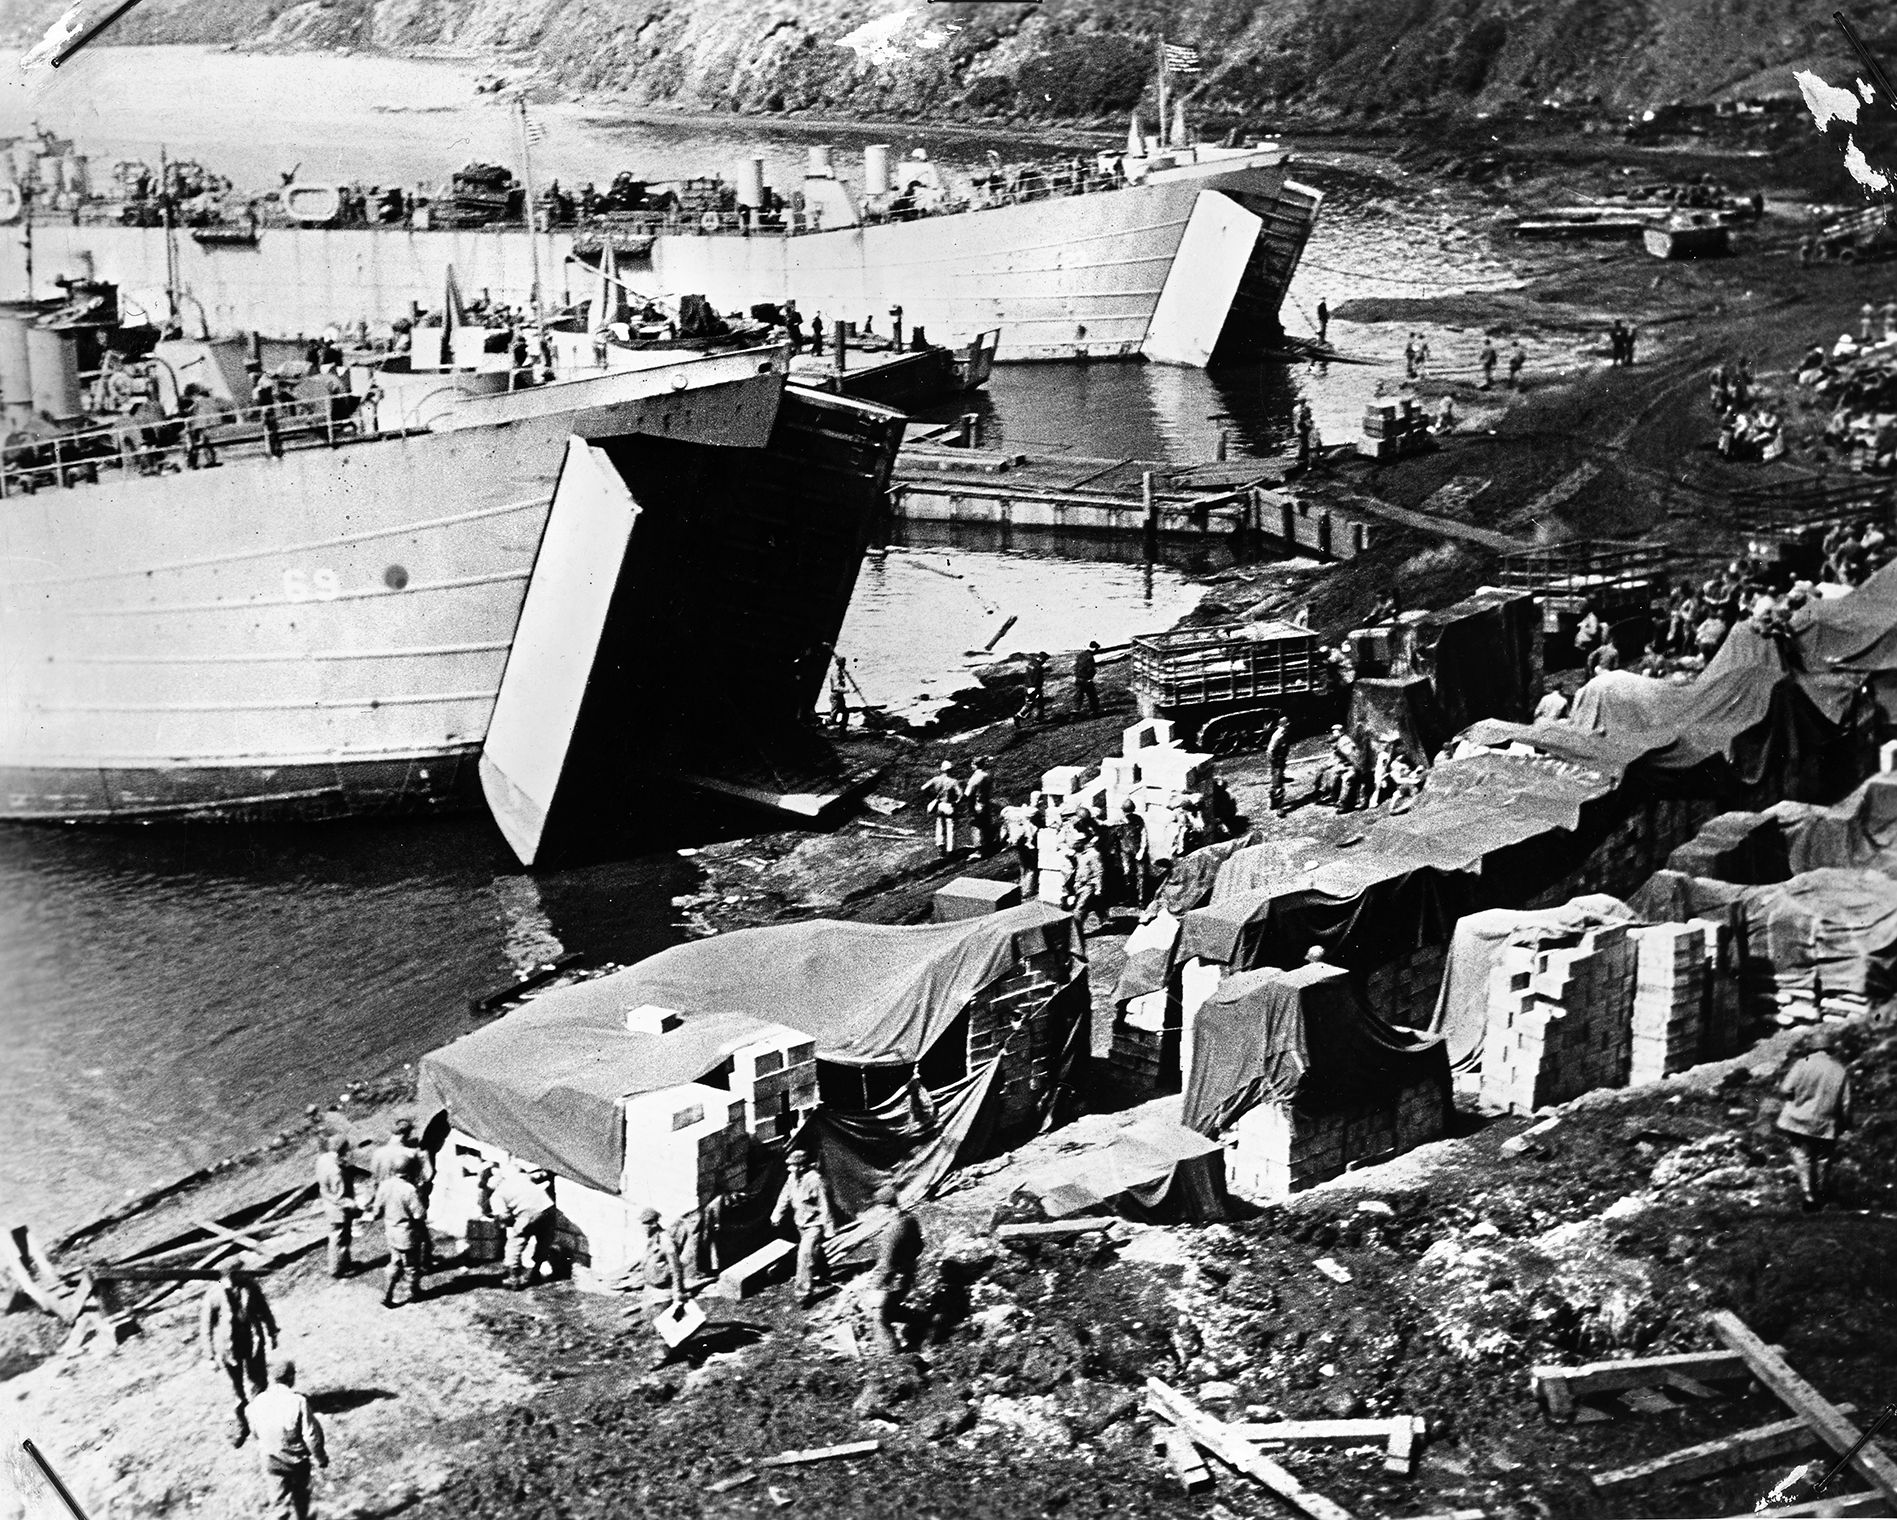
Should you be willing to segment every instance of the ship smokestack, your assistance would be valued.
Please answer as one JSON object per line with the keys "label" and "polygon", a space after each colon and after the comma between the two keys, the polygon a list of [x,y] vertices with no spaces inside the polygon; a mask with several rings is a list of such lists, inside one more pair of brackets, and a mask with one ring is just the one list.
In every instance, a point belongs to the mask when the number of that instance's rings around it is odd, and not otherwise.
{"label": "ship smokestack", "polygon": [[762,209],[764,205],[764,158],[752,157],[740,162],[737,171],[737,203],[740,208],[753,209]]}
{"label": "ship smokestack", "polygon": [[864,148],[865,194],[869,196],[883,195],[891,189],[889,146],[885,144],[870,144]]}
{"label": "ship smokestack", "polygon": [[825,145],[813,145],[808,148],[806,174],[808,178],[831,179],[835,178],[831,146]]}
{"label": "ship smokestack", "polygon": [[1131,115],[1126,150],[1127,154],[1132,157],[1143,157],[1145,153],[1145,145],[1142,128],[1138,112],[1134,111]]}

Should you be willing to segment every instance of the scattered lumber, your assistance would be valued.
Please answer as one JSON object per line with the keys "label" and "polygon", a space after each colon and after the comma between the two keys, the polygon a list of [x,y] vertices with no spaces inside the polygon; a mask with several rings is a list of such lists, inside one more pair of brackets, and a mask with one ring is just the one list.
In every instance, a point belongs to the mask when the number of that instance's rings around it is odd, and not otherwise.
{"label": "scattered lumber", "polygon": [[727,1493],[756,1481],[758,1476],[756,1472],[747,1471],[706,1484],[706,1492],[717,1494]]}
{"label": "scattered lumber", "polygon": [[90,1276],[96,1282],[139,1282],[150,1283],[213,1280],[219,1276],[218,1268],[142,1262],[138,1263],[98,1265],[90,1269]]}
{"label": "scattered lumber", "polygon": [[34,1239],[29,1226],[15,1226],[9,1231],[5,1247],[6,1267],[15,1289],[42,1310],[70,1324],[78,1312],[78,1306],[61,1295],[58,1289],[58,1275],[50,1261]]}
{"label": "scattered lumber", "polygon": [[1419,1416],[1411,1416],[1407,1420],[1399,1419],[1394,1422],[1388,1439],[1383,1465],[1386,1474],[1404,1477],[1414,1476],[1417,1455],[1426,1427],[1424,1419]]}
{"label": "scattered lumber", "polygon": [[1744,1358],[1732,1351],[1708,1351],[1595,1363],[1577,1366],[1539,1365],[1530,1369],[1531,1390],[1551,1420],[1566,1421],[1575,1418],[1574,1400],[1584,1397],[1668,1384],[1675,1375],[1684,1375],[1701,1383],[1750,1377],[1752,1373]]}
{"label": "scattered lumber", "polygon": [[758,1459],[755,1466],[773,1468],[800,1466],[822,1461],[868,1455],[879,1451],[881,1447],[880,1438],[825,1447],[790,1451],[771,1457]]}
{"label": "scattered lumber", "polygon": [[254,1236],[241,1233],[218,1223],[193,1218],[191,1224],[217,1238],[237,1245],[257,1256],[269,1255],[269,1247]]}
{"label": "scattered lumber", "polygon": [[1155,1431],[1155,1441],[1168,1461],[1181,1486],[1188,1494],[1200,1492],[1213,1486],[1213,1476],[1192,1440],[1176,1428],[1166,1427]]}
{"label": "scattered lumber", "polygon": [[1206,1413],[1189,1398],[1156,1377],[1149,1377],[1145,1386],[1149,1408],[1185,1433],[1198,1445],[1235,1470],[1261,1484],[1314,1520],[1353,1520],[1348,1511],[1319,1494],[1305,1488],[1291,1472],[1259,1454],[1248,1441],[1223,1422]]}
{"label": "scattered lumber", "polygon": [[1385,1443],[1398,1428],[1410,1431],[1417,1416],[1233,1423],[1229,1428],[1242,1434],[1242,1438],[1259,1444],[1306,1445],[1353,1445]]}
{"label": "scattered lumber", "polygon": [[1086,1217],[1063,1220],[1005,1223],[995,1226],[994,1238],[1002,1244],[1060,1241],[1109,1230],[1116,1221],[1111,1217]]}
{"label": "scattered lumber", "polygon": [[1886,1504],[1897,1506],[1897,1464],[1875,1444],[1863,1441],[1862,1434],[1837,1406],[1828,1401],[1786,1362],[1777,1350],[1760,1339],[1737,1316],[1728,1311],[1716,1311],[1708,1318],[1716,1335],[1744,1359],[1752,1374],[1800,1417],[1839,1455],[1851,1454],[1851,1465],[1878,1490]]}
{"label": "scattered lumber", "polygon": [[[1594,1487],[1601,1489],[1657,1480],[1671,1482],[1687,1481],[1755,1463],[1795,1455],[1823,1442],[1802,1419],[1790,1419],[1748,1429],[1720,1439],[1685,1447],[1648,1461],[1590,1475]],[[1840,1412],[1854,1412],[1855,1405],[1839,1404]]]}

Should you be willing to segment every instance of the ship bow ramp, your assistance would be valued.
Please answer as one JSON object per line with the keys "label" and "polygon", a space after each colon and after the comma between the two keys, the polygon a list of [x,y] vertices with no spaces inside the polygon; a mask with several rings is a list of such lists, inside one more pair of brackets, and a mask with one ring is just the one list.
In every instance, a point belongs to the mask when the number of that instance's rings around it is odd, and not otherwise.
{"label": "ship bow ramp", "polygon": [[601,441],[571,439],[479,766],[489,809],[524,865],[578,849],[600,824],[638,828],[641,799],[674,780],[741,771],[770,773],[810,762],[809,722],[867,545],[879,517],[905,418],[890,409],[789,386],[766,448],[712,448],[643,436]]}

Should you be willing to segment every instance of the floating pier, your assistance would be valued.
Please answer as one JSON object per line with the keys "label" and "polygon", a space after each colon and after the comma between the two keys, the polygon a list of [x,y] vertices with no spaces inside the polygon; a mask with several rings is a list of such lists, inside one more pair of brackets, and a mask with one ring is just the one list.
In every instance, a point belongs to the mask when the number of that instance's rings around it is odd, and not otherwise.
{"label": "floating pier", "polygon": [[1258,460],[1179,466],[1161,461],[1041,455],[930,444],[906,446],[898,456],[888,495],[890,522],[974,523],[1020,529],[1226,538],[1336,560],[1350,560],[1371,546],[1373,526],[1327,505],[1302,501],[1276,487],[1281,477]]}

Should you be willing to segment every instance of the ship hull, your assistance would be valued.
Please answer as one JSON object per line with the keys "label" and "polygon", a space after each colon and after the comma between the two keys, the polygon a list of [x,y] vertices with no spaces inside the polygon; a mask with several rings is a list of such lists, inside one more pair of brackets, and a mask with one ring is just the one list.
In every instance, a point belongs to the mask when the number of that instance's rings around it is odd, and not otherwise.
{"label": "ship hull", "polygon": [[[722,312],[793,300],[804,315],[884,324],[893,305],[935,342],[960,346],[990,328],[1001,332],[996,361],[1134,358],[1146,355],[1148,328],[1170,283],[1189,290],[1201,272],[1177,257],[1200,197],[1222,197],[1270,221],[1310,224],[1317,198],[1288,191],[1283,153],[1208,151],[1206,161],[1158,170],[1127,189],[1047,197],[949,215],[782,235],[662,233],[620,271],[633,288],[666,298],[701,292]],[[236,249],[180,243],[174,252],[189,314],[201,313],[212,330],[315,332],[357,320],[387,321],[437,306],[451,265],[462,289],[521,304],[528,300],[537,255],[550,289],[568,303],[586,297],[591,277],[574,258],[575,235],[504,230],[314,229],[264,229],[256,246]],[[149,309],[163,309],[168,274],[164,234],[151,228],[34,223],[27,233],[39,290],[56,274],[85,272],[117,283]],[[1245,283],[1233,330],[1234,293],[1223,291],[1201,318],[1211,331],[1193,350],[1271,341],[1295,256],[1288,266],[1266,260]],[[27,295],[25,247],[0,248],[0,276],[10,297]]]}
{"label": "ship hull", "polygon": [[124,821],[187,816],[310,816],[450,808],[479,796],[473,768],[492,711],[568,439],[654,438],[716,454],[765,452],[779,421],[785,390],[780,351],[754,351],[575,385],[570,407],[421,435],[386,437],[158,477],[123,476],[9,497],[0,513],[0,819]]}

